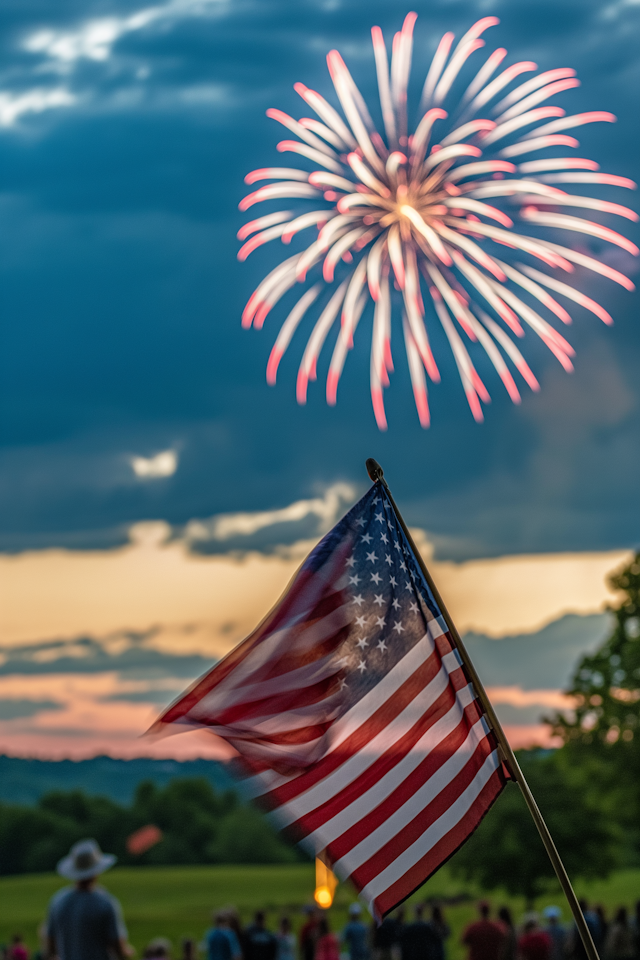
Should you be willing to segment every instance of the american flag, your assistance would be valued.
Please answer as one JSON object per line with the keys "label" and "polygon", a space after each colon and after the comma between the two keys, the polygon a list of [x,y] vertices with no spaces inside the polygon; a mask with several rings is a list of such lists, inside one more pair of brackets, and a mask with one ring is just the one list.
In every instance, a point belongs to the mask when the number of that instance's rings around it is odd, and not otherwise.
{"label": "american flag", "polygon": [[207,726],[233,744],[243,760],[246,790],[269,812],[275,823],[329,863],[341,879],[350,879],[377,918],[384,916],[430,877],[471,834],[504,787],[506,779],[498,753],[498,747],[445,622],[400,525],[383,483],[377,482],[308,556],[280,603],[254,632],[161,717],[157,726],[178,722]]}

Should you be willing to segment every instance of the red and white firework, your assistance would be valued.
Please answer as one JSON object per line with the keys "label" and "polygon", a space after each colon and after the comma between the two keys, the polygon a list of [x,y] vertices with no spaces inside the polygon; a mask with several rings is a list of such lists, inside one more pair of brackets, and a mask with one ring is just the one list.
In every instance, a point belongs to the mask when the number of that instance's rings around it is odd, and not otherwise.
{"label": "red and white firework", "polygon": [[583,209],[638,220],[637,214],[623,205],[566,191],[564,187],[603,184],[634,188],[632,180],[600,172],[594,160],[560,155],[547,148],[577,148],[580,143],[566,132],[595,121],[613,122],[613,114],[598,111],[568,115],[548,100],[580,84],[573,69],[563,68],[538,73],[536,64],[526,60],[500,69],[507,52],[503,47],[492,52],[459,95],[460,73],[471,56],[485,45],[480,34],[500,21],[494,17],[481,18],[454,46],[454,34],[443,35],[426,75],[415,128],[409,132],[407,98],[416,14],[411,12],[394,38],[390,63],[380,27],[373,27],[372,34],[384,136],[376,128],[364,100],[340,54],[334,49],[326,58],[343,117],[318,93],[297,82],[295,90],[318,117],[296,120],[276,108],[266,111],[296,137],[276,144],[279,152],[296,154],[316,170],[274,167],[255,170],[244,178],[248,185],[271,180],[244,198],[239,207],[244,211],[263,201],[298,199],[312,201],[311,211],[276,211],[248,222],[239,231],[241,261],[265,242],[278,238],[287,245],[299,231],[314,229],[312,243],[274,268],[253,293],[243,313],[242,326],[261,328],[268,313],[293,286],[305,283],[305,289],[282,324],[268,363],[267,380],[275,384],[278,365],[294,334],[316,300],[327,299],[309,335],[298,372],[297,400],[305,403],[309,380],[315,380],[319,354],[338,317],[340,322],[327,377],[327,401],[334,405],[345,360],[369,297],[374,301],[371,340],[370,383],[377,426],[386,429],[383,393],[393,367],[391,348],[393,306],[400,305],[404,343],[420,424],[430,425],[426,379],[441,380],[429,337],[432,322],[442,325],[475,420],[483,420],[481,404],[490,398],[469,351],[484,350],[514,402],[521,400],[510,363],[534,391],[539,384],[513,338],[523,338],[526,326],[539,337],[568,372],[574,350],[554,324],[572,322],[568,312],[552,293],[586,308],[609,325],[613,320],[603,307],[560,278],[579,265],[633,290],[631,280],[601,260],[557,242],[568,231],[606,241],[636,256],[639,249],[621,234],[595,221],[563,213],[564,208]]}

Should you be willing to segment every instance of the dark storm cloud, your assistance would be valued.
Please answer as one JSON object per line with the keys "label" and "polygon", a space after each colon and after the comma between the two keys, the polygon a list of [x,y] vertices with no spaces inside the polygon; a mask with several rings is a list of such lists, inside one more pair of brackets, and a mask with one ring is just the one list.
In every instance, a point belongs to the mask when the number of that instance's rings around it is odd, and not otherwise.
{"label": "dark storm cloud", "polygon": [[31,718],[42,712],[62,709],[61,704],[53,701],[45,700],[17,699],[6,699],[0,698],[0,721]]}
{"label": "dark storm cloud", "polygon": [[122,679],[151,681],[171,677],[190,680],[211,667],[212,659],[196,655],[175,655],[162,652],[145,645],[153,638],[154,631],[142,634],[134,633],[119,635],[117,647],[114,651],[113,638],[80,637],[71,639],[51,640],[15,647],[0,647],[0,676],[28,676],[66,674],[92,674],[115,671]]}
{"label": "dark storm cloud", "polygon": [[[244,171],[274,161],[278,133],[263,111],[269,105],[306,113],[291,87],[296,79],[329,91],[324,52],[339,45],[369,99],[375,94],[368,26],[378,21],[389,37],[405,12],[386,3],[333,3],[176,1],[145,6],[81,0],[56,4],[16,3],[2,7],[0,111],[17,110],[15,123],[0,130],[3,175],[0,199],[0,279],[3,289],[3,334],[0,346],[1,418],[0,549],[123,543],[128,523],[160,516],[175,525],[229,511],[277,509],[341,480],[364,484],[363,460],[373,454],[381,460],[410,521],[435,532],[440,555],[458,557],[527,550],[599,549],[639,542],[636,497],[640,441],[637,375],[640,342],[633,296],[587,278],[580,281],[616,315],[611,331],[577,307],[570,337],[578,352],[575,376],[555,372],[555,360],[531,344],[527,352],[545,390],[515,410],[489,375],[493,403],[481,428],[473,423],[448,360],[445,382],[432,390],[433,428],[424,434],[417,424],[402,358],[388,395],[389,434],[380,435],[374,425],[367,391],[368,355],[362,342],[349,360],[337,409],[327,409],[318,385],[303,409],[294,404],[294,379],[303,339],[294,341],[275,391],[265,386],[264,369],[277,321],[285,315],[288,299],[260,333],[241,331],[238,318],[246,297],[278,251],[237,265],[235,236]],[[584,85],[565,99],[570,110],[611,109],[621,118],[617,127],[580,129],[581,151],[616,173],[636,177],[639,9],[629,3],[537,2],[520,3],[418,3],[415,84],[445,28],[461,32],[479,15],[495,12],[503,21],[487,35],[489,46],[507,45],[512,59],[535,59],[542,68],[576,67]],[[142,483],[132,472],[129,458],[171,448],[179,452],[179,468],[173,476]]]}
{"label": "dark storm cloud", "polygon": [[493,687],[518,685],[525,690],[550,689],[566,689],[579,658],[595,651],[606,637],[611,621],[606,613],[586,616],[568,615],[560,618],[535,633],[504,637],[498,640],[474,633],[467,634],[463,640],[484,683]]}

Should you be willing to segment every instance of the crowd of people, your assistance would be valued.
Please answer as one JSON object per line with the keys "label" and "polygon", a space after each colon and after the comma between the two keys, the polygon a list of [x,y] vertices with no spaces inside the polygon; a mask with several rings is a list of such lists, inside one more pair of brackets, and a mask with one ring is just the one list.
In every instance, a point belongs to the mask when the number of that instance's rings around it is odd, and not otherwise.
{"label": "crowd of people", "polygon": [[[220,909],[214,914],[213,924],[200,943],[190,937],[183,940],[177,954],[167,938],[154,938],[142,952],[143,960],[333,960],[446,960],[450,929],[439,904],[419,904],[407,909],[401,907],[379,924],[365,921],[359,902],[350,905],[348,922],[337,931],[332,930],[330,914],[314,906],[305,907],[305,917],[295,936],[290,916],[281,916],[276,930],[269,930],[264,911],[256,912],[251,923],[243,927],[235,908]],[[42,949],[31,955],[19,933],[7,947],[0,947],[0,960],[127,960],[134,956],[118,901],[97,884],[98,876],[115,863],[115,857],[103,853],[93,839],[77,843],[58,865],[58,872],[73,883],[54,894],[42,932]],[[541,918],[531,911],[516,925],[508,908],[503,906],[493,918],[489,902],[483,901],[478,904],[479,917],[465,928],[460,939],[469,960],[586,960],[586,952],[574,924],[562,925],[560,908],[547,905]],[[601,905],[592,909],[584,900],[579,904],[601,960],[640,960],[640,900],[631,919],[623,906],[609,919]]]}

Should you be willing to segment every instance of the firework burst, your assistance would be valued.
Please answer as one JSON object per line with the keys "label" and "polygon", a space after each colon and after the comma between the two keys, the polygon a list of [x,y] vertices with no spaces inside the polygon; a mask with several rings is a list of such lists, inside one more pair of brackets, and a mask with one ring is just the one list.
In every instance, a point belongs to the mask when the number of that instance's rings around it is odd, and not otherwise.
{"label": "firework burst", "polygon": [[[393,369],[391,345],[393,303],[401,304],[403,340],[420,424],[430,425],[427,382],[441,380],[428,335],[433,321],[443,326],[472,414],[480,422],[489,394],[472,361],[470,350],[483,349],[514,402],[521,400],[510,363],[533,391],[539,384],[513,338],[523,338],[526,327],[538,336],[568,372],[572,369],[573,348],[553,323],[571,323],[569,312],[550,292],[586,308],[609,325],[613,320],[602,306],[557,277],[579,265],[633,290],[631,280],[604,262],[547,238],[540,227],[573,232],[609,242],[637,256],[639,249],[625,237],[600,223],[562,212],[567,207],[639,219],[631,209],[612,202],[566,192],[565,185],[608,184],[632,189],[636,185],[624,178],[599,172],[598,164],[585,158],[548,155],[548,147],[577,148],[579,142],[565,132],[590,122],[616,120],[612,114],[599,111],[566,116],[563,108],[547,104],[551,98],[580,84],[571,68],[537,73],[537,64],[525,60],[499,70],[507,52],[503,47],[490,53],[462,94],[454,97],[465,62],[485,44],[480,34],[500,21],[493,17],[482,18],[454,45],[453,33],[443,35],[426,76],[415,127],[409,134],[407,96],[416,14],[410,13],[394,38],[390,65],[381,29],[374,26],[372,35],[384,136],[379,133],[340,53],[331,50],[326,60],[344,118],[320,94],[299,83],[294,88],[318,118],[296,120],[279,110],[266,111],[296,137],[278,142],[277,151],[299,155],[318,169],[272,167],[252,171],[244,180],[249,184],[270,180],[239,203],[243,212],[261,201],[299,199],[313,201],[311,211],[277,211],[252,220],[239,230],[241,261],[265,242],[278,238],[287,245],[299,231],[314,229],[314,239],[304,250],[284,260],[261,282],[244,309],[242,326],[261,328],[269,311],[297,282],[307,286],[280,328],[267,367],[268,383],[275,383],[278,365],[298,326],[327,286],[326,301],[311,331],[298,372],[297,400],[305,403],[309,379],[314,381],[319,353],[339,317],[339,328],[327,377],[327,401],[334,405],[342,370],[368,299],[374,300],[370,370],[372,403],[379,428],[386,429],[383,393]],[[522,225],[516,230],[511,217],[517,215]],[[319,278],[310,286],[306,283],[315,271]],[[527,224],[537,228],[527,236]]]}

